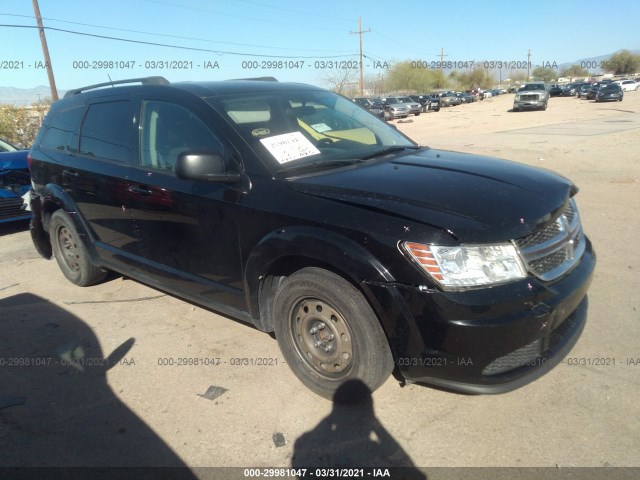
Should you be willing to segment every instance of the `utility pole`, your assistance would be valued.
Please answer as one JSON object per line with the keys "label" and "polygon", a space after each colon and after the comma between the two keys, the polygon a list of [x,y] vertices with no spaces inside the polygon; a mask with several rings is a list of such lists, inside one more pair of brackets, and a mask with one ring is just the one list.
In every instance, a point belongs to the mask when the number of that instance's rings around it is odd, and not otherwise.
{"label": "utility pole", "polygon": [[364,95],[363,65],[362,41],[362,34],[370,32],[371,31],[370,27],[368,30],[364,31],[362,29],[361,17],[358,17],[358,23],[359,27],[357,32],[350,32],[350,34],[359,34],[359,50],[360,60],[359,64],[360,68],[360,76],[359,83],[360,95]]}
{"label": "utility pole", "polygon": [[530,81],[530,64],[531,52],[529,48],[527,58],[528,58],[527,65],[527,81]]}
{"label": "utility pole", "polygon": [[33,7],[38,27],[41,42],[45,61],[45,66],[47,73],[51,91],[52,101],[58,100],[58,96],[49,53],[44,29],[38,3],[38,0],[32,0]]}
{"label": "utility pole", "polygon": [[444,49],[442,46],[440,56],[440,62],[441,70],[444,70],[444,66],[443,68],[444,62],[444,57],[449,55],[445,55],[444,53]]}

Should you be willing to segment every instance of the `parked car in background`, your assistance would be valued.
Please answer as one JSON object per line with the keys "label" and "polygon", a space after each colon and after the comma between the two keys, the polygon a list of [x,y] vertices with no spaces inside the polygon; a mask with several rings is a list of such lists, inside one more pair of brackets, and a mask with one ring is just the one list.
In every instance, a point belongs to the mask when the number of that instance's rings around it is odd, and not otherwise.
{"label": "parked car in background", "polygon": [[563,92],[562,86],[561,86],[557,84],[554,84],[550,85],[548,90],[551,97],[557,96],[561,96]]}
{"label": "parked car in background", "polygon": [[361,106],[365,108],[371,113],[377,117],[381,119],[386,119],[387,115],[386,115],[384,106],[382,102],[379,98],[359,97],[351,99],[356,103]]}
{"label": "parked car in background", "polygon": [[406,104],[402,102],[396,97],[382,97],[381,100],[383,104],[388,115],[388,119],[406,118],[411,112],[410,107]]}
{"label": "parked car in background", "polygon": [[31,218],[31,213],[29,209],[30,174],[28,168],[28,150],[21,150],[7,141],[0,139],[0,223],[23,220]]}
{"label": "parked car in background", "polygon": [[596,93],[595,102],[614,101],[623,101],[624,93],[622,88],[619,84],[615,83],[608,83],[601,86]]}
{"label": "parked car in background", "polygon": [[449,107],[454,106],[460,105],[463,101],[453,92],[443,92],[440,97],[441,106]]}
{"label": "parked car in background", "polygon": [[400,96],[402,97],[397,97],[399,101],[407,105],[410,109],[410,113],[416,116],[419,116],[422,111],[422,105],[408,96]]}
{"label": "parked car in background", "polygon": [[638,90],[639,86],[639,85],[636,81],[632,80],[619,80],[621,81],[616,81],[613,83],[619,84],[621,87],[623,91],[633,91]]}
{"label": "parked car in background", "polygon": [[409,97],[414,101],[419,103],[422,107],[422,113],[426,112],[430,110],[436,112],[440,110],[440,104],[439,97],[433,97],[429,95],[410,95]]}
{"label": "parked car in background", "polygon": [[597,82],[591,84],[589,90],[587,91],[586,98],[590,100],[595,100],[598,90],[604,85],[612,82],[603,83],[605,82]]}
{"label": "parked car in background", "polygon": [[577,98],[586,98],[588,93],[591,88],[591,84],[589,83],[585,83],[580,86],[580,87],[577,92]]}
{"label": "parked car in background", "polygon": [[562,96],[575,96],[577,93],[579,89],[583,84],[585,82],[573,82],[566,85],[562,88]]}
{"label": "parked car in background", "polygon": [[476,101],[476,97],[470,94],[465,92],[460,92],[462,93],[457,93],[456,96],[460,99],[462,103],[472,103]]}
{"label": "parked car in background", "polygon": [[544,82],[529,82],[521,86],[514,98],[513,111],[518,111],[527,109],[546,110],[547,108],[549,97],[549,93],[545,87]]}

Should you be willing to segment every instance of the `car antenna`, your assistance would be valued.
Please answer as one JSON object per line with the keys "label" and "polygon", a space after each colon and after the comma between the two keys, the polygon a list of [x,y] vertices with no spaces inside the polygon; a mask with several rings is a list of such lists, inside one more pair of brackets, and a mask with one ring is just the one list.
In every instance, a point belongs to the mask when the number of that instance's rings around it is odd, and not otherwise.
{"label": "car antenna", "polygon": [[110,74],[107,74],[107,75],[109,79],[109,83],[111,83],[112,88],[115,88],[114,84],[113,86],[113,81],[110,76]]}

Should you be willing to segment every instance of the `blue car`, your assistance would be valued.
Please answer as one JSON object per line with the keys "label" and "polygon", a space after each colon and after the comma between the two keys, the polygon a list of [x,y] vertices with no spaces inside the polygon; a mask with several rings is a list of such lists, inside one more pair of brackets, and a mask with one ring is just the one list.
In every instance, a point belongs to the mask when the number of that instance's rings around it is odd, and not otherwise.
{"label": "blue car", "polygon": [[0,223],[30,219],[32,214],[28,209],[28,196],[31,188],[27,157],[29,150],[20,150],[6,141],[0,139]]}

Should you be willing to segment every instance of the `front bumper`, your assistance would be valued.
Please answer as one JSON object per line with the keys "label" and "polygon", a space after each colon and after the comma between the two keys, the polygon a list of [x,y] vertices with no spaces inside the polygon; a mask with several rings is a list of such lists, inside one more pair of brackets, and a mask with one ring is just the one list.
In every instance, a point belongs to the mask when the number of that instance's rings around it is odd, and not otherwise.
{"label": "front bumper", "polygon": [[539,109],[544,107],[546,100],[544,99],[539,99],[535,100],[515,100],[513,106],[513,110],[522,109]]}
{"label": "front bumper", "polygon": [[486,394],[507,392],[530,382],[547,372],[560,362],[577,341],[585,325],[587,310],[587,292],[595,265],[595,255],[589,241],[579,263],[569,273],[552,282],[546,282],[530,277],[518,282],[486,289],[450,292],[432,290],[426,291],[403,285],[370,285],[386,330],[398,369],[407,380],[426,383],[461,392]]}
{"label": "front bumper", "polygon": [[410,113],[409,110],[395,110],[391,109],[387,111],[392,119],[399,118],[404,118],[408,117],[409,113]]}
{"label": "front bumper", "polygon": [[614,94],[610,95],[596,95],[595,100],[598,101],[618,101],[621,97],[621,95],[617,94]]}

